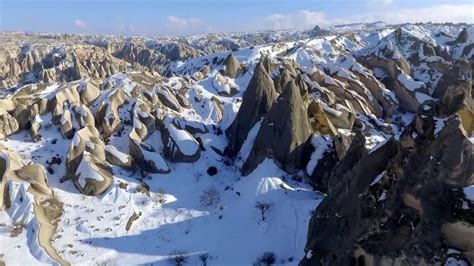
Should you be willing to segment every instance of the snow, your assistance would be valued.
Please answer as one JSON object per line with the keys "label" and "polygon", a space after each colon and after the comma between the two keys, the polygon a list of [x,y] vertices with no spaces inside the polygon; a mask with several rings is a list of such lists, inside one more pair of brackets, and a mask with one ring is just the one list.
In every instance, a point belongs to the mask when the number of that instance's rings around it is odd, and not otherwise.
{"label": "snow", "polygon": [[92,155],[88,151],[84,151],[83,157],[76,171],[76,175],[78,178],[78,182],[82,188],[84,188],[88,179],[92,179],[97,181],[100,182],[104,181],[104,178],[94,169],[93,169],[92,165],[89,161],[84,158],[87,158]]}
{"label": "snow", "polygon": [[387,191],[385,190],[383,190],[382,194],[380,196],[377,201],[382,201],[386,199],[387,197]]}
{"label": "snow", "polygon": [[256,137],[260,129],[261,125],[263,121],[263,118],[258,121],[255,124],[248,133],[246,138],[238,154],[238,157],[241,158],[241,162],[240,167],[245,162],[249,155]]}
{"label": "snow", "polygon": [[[298,182],[277,167],[271,159],[266,159],[247,177],[240,176],[239,168],[248,156],[263,121],[257,122],[249,132],[236,160],[232,162],[222,155],[228,143],[224,131],[233,121],[240,107],[242,96],[254,71],[255,64],[262,55],[268,55],[275,62],[282,58],[295,60],[300,63],[302,71],[311,73],[318,70],[358,82],[352,72],[371,78],[372,73],[354,59],[361,53],[375,53],[380,56],[398,59],[410,52],[393,40],[394,27],[376,23],[369,28],[378,30],[369,35],[366,23],[334,27],[337,32],[354,31],[354,38],[345,35],[318,37],[303,40],[304,31],[264,32],[260,35],[235,33],[217,34],[215,38],[242,46],[235,55],[248,71],[235,79],[218,80],[219,71],[224,67],[218,63],[227,57],[228,51],[200,55],[189,60],[170,62],[167,71],[178,76],[191,75],[206,65],[211,66],[211,72],[199,82],[185,80],[181,77],[164,78],[153,85],[153,94],[159,93],[177,105],[172,96],[186,86],[185,96],[193,106],[176,113],[162,107],[147,113],[137,109],[130,121],[131,107],[139,100],[129,96],[137,85],[127,73],[118,73],[105,80],[113,82],[114,88],[100,91],[100,97],[89,107],[93,114],[104,104],[108,105],[107,115],[112,115],[109,98],[120,89],[124,89],[128,102],[119,109],[119,115],[123,121],[133,122],[122,125],[124,129],[111,135],[105,149],[124,162],[129,158],[129,133],[144,126],[138,119],[157,114],[174,115],[165,124],[182,152],[191,155],[200,148],[195,138],[200,138],[204,147],[199,160],[193,163],[167,163],[161,154],[164,146],[160,130],[153,131],[143,143],[137,143],[146,160],[153,161],[162,171],[171,170],[166,174],[151,174],[112,166],[113,184],[104,195],[93,197],[81,195],[71,181],[59,182],[66,173],[65,158],[69,147],[77,147],[82,139],[76,133],[71,141],[63,138],[48,114],[35,117],[40,126],[41,140],[33,144],[28,131],[22,131],[0,142],[22,157],[25,163],[45,163],[57,154],[64,163],[50,166],[54,171],[47,178],[57,197],[64,203],[64,212],[52,243],[60,255],[72,264],[167,264],[170,252],[182,249],[188,257],[190,265],[200,265],[199,254],[210,254],[210,265],[251,265],[266,251],[272,251],[277,255],[279,265],[296,265],[302,257],[311,258],[315,251],[304,252],[310,215],[322,200],[322,196],[316,193],[304,182]],[[53,263],[35,241],[37,237],[31,232],[37,225],[31,212],[32,199],[25,186],[14,183],[16,193],[27,193],[28,199],[7,212],[0,212],[0,234],[3,258],[8,264],[35,265]],[[371,110],[362,123],[367,148],[373,153],[413,120],[414,113],[397,113],[386,121],[397,121],[389,125],[371,114]],[[429,63],[440,59],[436,57],[421,58],[420,66],[411,68],[414,75],[402,73],[397,78],[421,102],[432,98],[418,89],[433,87],[440,76],[422,74]],[[311,142],[315,149],[304,172],[311,175],[331,143],[328,136],[313,136]],[[443,44],[454,38],[433,38],[433,30],[402,26],[404,38],[409,36]],[[80,184],[85,185],[87,177],[98,180],[103,178],[82,159],[77,173],[81,173]],[[210,188],[216,188],[221,200],[213,206],[206,206],[200,203],[202,192]],[[257,202],[270,202],[274,205],[266,220],[261,220],[254,206]],[[32,89],[34,95],[49,97],[65,86],[54,83],[40,92],[37,86]],[[341,117],[347,107],[337,103],[323,104],[324,111]],[[26,228],[18,237],[10,238],[8,234],[16,221],[27,221]],[[210,46],[212,42],[197,35],[186,39],[189,45]],[[349,87],[327,75],[324,83],[342,87],[356,97]],[[377,81],[381,87],[383,96],[397,103],[394,93]],[[141,214],[129,230],[125,230],[128,219],[134,212]],[[464,187],[465,199],[472,201],[474,197],[474,187]],[[163,42],[151,37],[144,43],[154,49]],[[439,134],[445,124],[443,120],[436,118],[435,134]],[[231,97],[220,96],[219,92],[230,92],[231,87],[238,88],[237,94]],[[387,74],[382,70],[374,67],[373,74],[382,80]],[[86,107],[74,106],[73,110],[83,116],[88,113]],[[212,177],[207,174],[207,169],[212,166],[218,168],[218,174]],[[463,45],[447,51],[457,56],[462,51]],[[138,190],[143,183],[149,187],[149,196]],[[382,181],[383,171],[373,179],[371,186]],[[456,27],[446,26],[445,32],[457,35]],[[213,96],[221,102],[222,113],[212,101]],[[382,201],[388,197],[385,189],[377,200]],[[351,134],[350,130],[338,129],[339,134]],[[75,128],[75,115],[69,115]],[[103,44],[99,39],[90,42]],[[304,178],[301,171],[295,175]],[[383,133],[391,127],[393,132]],[[22,87],[14,93],[21,93]]]}
{"label": "snow", "polygon": [[375,177],[375,178],[369,186],[372,186],[378,183],[383,177],[385,173],[385,171],[382,172]]}
{"label": "snow", "polygon": [[[14,262],[21,265],[49,265],[54,264],[45,251],[38,243],[38,231],[39,225],[33,214],[33,208],[35,201],[32,194],[27,192],[29,185],[25,182],[20,182],[8,181],[10,189],[10,196],[12,200],[12,207],[0,213],[0,242],[2,245],[2,250],[0,251],[3,255],[2,260],[8,262]],[[20,225],[23,227],[22,231],[19,235],[12,237],[9,236],[13,227]]]}
{"label": "snow", "polygon": [[406,89],[413,92],[423,87],[425,85],[421,82],[418,82],[414,80],[408,75],[406,73],[402,72],[403,73],[399,74],[398,78],[397,78]]}
{"label": "snow", "polygon": [[81,139],[82,138],[78,135],[80,134],[75,133],[73,138],[71,142],[71,147],[78,147],[80,143]]}
{"label": "snow", "polygon": [[466,199],[467,199],[474,203],[474,185],[470,185],[472,186],[465,187],[463,190],[466,197]]}
{"label": "snow", "polygon": [[167,171],[170,169],[169,168],[166,162],[163,157],[159,153],[155,152],[148,151],[144,149],[140,149],[143,154],[145,160],[154,162],[155,165],[158,170],[163,171]]}
{"label": "snow", "polygon": [[[288,265],[293,265],[303,256],[310,214],[322,199],[307,184],[295,182],[270,160],[266,160],[249,176],[241,178],[235,166],[226,166],[210,146],[218,146],[222,148],[227,141],[225,135],[199,134],[207,151],[202,151],[200,160],[192,164],[182,163],[170,164],[172,171],[168,174],[149,174],[149,178],[140,181],[137,174],[113,166],[114,183],[106,194],[96,197],[86,197],[80,194],[70,181],[60,183],[59,179],[65,174],[65,165],[53,165],[54,174],[49,175],[49,184],[54,188],[55,194],[64,204],[64,215],[60,219],[53,245],[64,259],[74,264],[151,264],[166,264],[170,253],[175,249],[184,250],[189,256],[190,264],[199,264],[199,254],[210,253],[212,265],[225,265],[231,263],[241,265],[251,264],[266,251],[271,250]],[[56,127],[46,127],[50,120],[49,116],[41,116],[43,121],[40,133],[45,140],[32,144],[27,131],[20,132],[7,142],[0,141],[16,151],[23,157],[42,164],[50,158],[49,153],[65,155],[72,141],[62,138]],[[27,246],[22,245],[19,252],[10,244],[4,260],[32,265],[41,264],[31,254]],[[202,206],[199,201],[200,193],[210,187],[218,188],[221,200],[215,207]],[[257,201],[273,202],[274,207],[267,220],[262,223],[254,206]],[[127,233],[125,229],[128,218],[134,211],[143,213]],[[165,162],[159,153],[142,150],[146,158],[158,162]],[[150,196],[135,191],[142,181],[150,186]],[[1,231],[0,240],[4,243],[19,243],[26,240],[25,234],[19,235],[14,242],[3,242],[7,236]],[[212,165],[219,169],[219,174],[210,178],[205,171]],[[127,191],[118,187],[120,181],[128,184]],[[121,141],[114,136],[110,142]],[[51,144],[52,139],[57,139],[57,144]],[[293,262],[288,262],[287,258],[293,258]],[[1,222],[4,214],[0,212]]]}
{"label": "snow", "polygon": [[326,151],[331,147],[331,142],[329,137],[328,136],[320,135],[313,135],[311,139],[311,144],[314,148],[315,149],[311,155],[310,160],[307,165],[306,167],[306,171],[309,175],[313,175],[313,173],[320,160],[323,156]]}
{"label": "snow", "polygon": [[417,100],[420,104],[424,102],[425,101],[429,100],[433,100],[434,99],[430,96],[426,94],[418,92],[415,92],[415,96]]}
{"label": "snow", "polygon": [[112,154],[123,163],[127,163],[128,161],[128,155],[118,150],[112,145],[105,145],[104,149]]}
{"label": "snow", "polygon": [[445,122],[446,119],[436,118],[436,117],[434,118],[435,126],[434,134],[436,137],[443,128],[444,128]]}
{"label": "snow", "polygon": [[175,142],[181,152],[185,155],[191,156],[197,153],[200,147],[199,148],[199,143],[193,138],[191,134],[184,130],[179,129],[174,126],[170,121],[169,119],[166,119],[163,123],[165,127],[168,131],[172,140]]}
{"label": "snow", "polygon": [[374,146],[370,149],[369,154],[371,154],[383,146],[387,143],[389,139],[384,139],[384,140],[380,142]]}

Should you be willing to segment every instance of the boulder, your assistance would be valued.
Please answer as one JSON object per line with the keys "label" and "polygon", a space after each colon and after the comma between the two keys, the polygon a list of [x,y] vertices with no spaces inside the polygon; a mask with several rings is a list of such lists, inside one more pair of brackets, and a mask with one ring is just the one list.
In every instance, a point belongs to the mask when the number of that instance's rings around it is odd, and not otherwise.
{"label": "boulder", "polygon": [[240,87],[236,84],[234,79],[224,76],[220,75],[222,74],[217,73],[214,77],[212,81],[212,85],[213,87],[217,92],[220,96],[224,96],[229,97],[233,96],[239,92]]}
{"label": "boulder", "polygon": [[48,186],[48,178],[46,170],[43,165],[35,164],[29,164],[31,165],[26,165],[19,169],[15,171],[16,175],[23,180],[29,182],[32,189],[41,194],[47,197],[53,197],[53,192]]}
{"label": "boulder", "polygon": [[335,128],[352,129],[353,126],[356,119],[356,112],[352,105],[349,101],[345,101],[344,104],[335,104],[334,108],[327,106],[322,106],[324,112],[329,120]]}
{"label": "boulder", "polygon": [[433,93],[433,96],[441,100],[442,111],[444,115],[451,115],[463,109],[469,109],[473,103],[471,92],[472,90],[472,70],[470,64],[466,61],[460,60],[453,62],[451,67],[443,74],[438,82],[438,84]]}
{"label": "boulder", "polygon": [[31,123],[30,131],[30,135],[33,142],[37,142],[41,140],[41,136],[39,132],[39,131],[41,128],[41,119],[39,115],[35,115],[34,117],[30,118],[30,125]]}
{"label": "boulder", "polygon": [[99,85],[95,82],[91,80],[88,81],[82,82],[81,82],[78,87],[77,89],[79,93],[82,104],[89,105],[95,100],[99,97],[100,93]]}
{"label": "boulder", "polygon": [[126,101],[128,94],[121,88],[117,88],[109,93],[102,102],[98,103],[99,107],[96,113],[96,119],[98,122],[98,128],[103,132],[105,136],[110,136],[121,128],[122,123],[122,119],[118,111],[118,110]]}

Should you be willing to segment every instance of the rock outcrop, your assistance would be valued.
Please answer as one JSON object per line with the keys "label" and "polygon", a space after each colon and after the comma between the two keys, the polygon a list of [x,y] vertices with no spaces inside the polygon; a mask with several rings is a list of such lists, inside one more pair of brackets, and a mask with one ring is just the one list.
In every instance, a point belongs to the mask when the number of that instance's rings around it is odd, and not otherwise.
{"label": "rock outcrop", "polygon": [[458,44],[467,43],[469,40],[469,34],[467,30],[467,28],[463,28],[456,39],[456,40],[449,42],[446,43],[449,45],[454,45]]}
{"label": "rock outcrop", "polygon": [[226,130],[226,134],[229,140],[229,145],[226,149],[226,153],[230,156],[235,156],[239,151],[246,138],[248,133],[255,123],[265,116],[270,109],[277,96],[273,82],[261,62],[256,66],[251,80],[243,96],[242,104],[233,123]]}
{"label": "rock outcrop", "polygon": [[16,132],[19,128],[19,126],[17,120],[7,112],[5,111],[0,107],[0,139],[2,139]]}
{"label": "rock outcrop", "polygon": [[100,137],[98,130],[92,126],[86,126],[75,133],[70,147],[68,152],[66,170],[66,175],[74,184],[81,193],[92,196],[102,194],[109,188],[113,181],[112,171],[107,161],[104,146],[105,146]]}
{"label": "rock outcrop", "polygon": [[190,133],[185,130],[177,128],[171,121],[170,117],[165,117],[160,123],[159,121],[161,135],[163,142],[164,148],[163,152],[166,159],[171,162],[193,162],[197,161],[200,157],[200,146],[198,142]]}
{"label": "rock outcrop", "polygon": [[233,79],[237,77],[241,72],[241,66],[239,60],[232,54],[234,53],[230,53],[226,58],[223,64],[224,65],[223,74],[224,75],[228,77]]}
{"label": "rock outcrop", "polygon": [[154,173],[169,173],[170,169],[168,165],[161,154],[157,152],[154,148],[146,143],[142,142],[142,140],[134,129],[129,135],[130,145],[130,153],[136,165],[142,169],[147,172]]}
{"label": "rock outcrop", "polygon": [[302,156],[304,149],[306,143],[311,134],[311,130],[307,114],[306,105],[302,98],[300,90],[292,80],[274,103],[263,121],[248,157],[242,167],[241,172],[244,176],[250,174],[266,157],[273,158],[276,164],[289,173],[294,173],[303,167],[302,162]]}
{"label": "rock outcrop", "polygon": [[[333,172],[331,179],[337,182],[331,189],[329,195],[320,205],[311,219],[306,248],[307,256],[302,260],[301,265],[336,264],[340,265],[361,264],[391,264],[395,263],[420,264],[444,263],[448,257],[448,246],[462,251],[462,257],[470,261],[474,260],[473,253],[474,242],[465,233],[473,226],[472,213],[472,202],[465,199],[463,188],[473,184],[474,159],[473,146],[466,135],[457,116],[442,119],[434,117],[434,111],[422,105],[418,117],[403,135],[413,141],[398,141],[392,139],[366,153],[361,153],[360,160],[350,163],[339,163]],[[350,150],[345,156],[353,160]]]}

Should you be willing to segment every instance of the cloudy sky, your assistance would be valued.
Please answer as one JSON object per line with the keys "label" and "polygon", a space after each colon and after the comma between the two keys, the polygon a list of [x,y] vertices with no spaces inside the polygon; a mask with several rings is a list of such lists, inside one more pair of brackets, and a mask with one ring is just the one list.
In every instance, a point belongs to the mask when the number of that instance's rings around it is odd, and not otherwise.
{"label": "cloudy sky", "polygon": [[118,34],[129,35],[182,35],[214,32],[247,31],[271,29],[300,29],[311,28],[315,25],[323,26],[346,23],[384,21],[390,23],[415,22],[461,22],[474,23],[474,0],[173,0],[0,0],[0,31],[21,31]]}

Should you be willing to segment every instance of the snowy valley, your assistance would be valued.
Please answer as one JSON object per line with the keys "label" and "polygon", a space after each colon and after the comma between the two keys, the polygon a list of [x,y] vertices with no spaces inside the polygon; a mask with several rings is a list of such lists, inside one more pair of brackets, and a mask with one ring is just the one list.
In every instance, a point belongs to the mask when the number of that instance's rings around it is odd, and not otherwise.
{"label": "snowy valley", "polygon": [[307,30],[225,33],[180,37],[132,37],[0,32],[0,126],[0,263],[28,265],[58,264],[65,265],[125,264],[188,265],[330,265],[430,264],[467,265],[474,262],[474,109],[472,75],[474,63],[474,26],[467,24],[412,24],[392,25],[380,22],[337,26]]}

